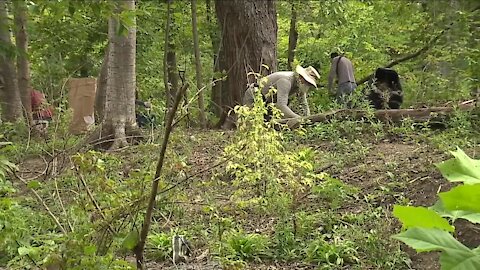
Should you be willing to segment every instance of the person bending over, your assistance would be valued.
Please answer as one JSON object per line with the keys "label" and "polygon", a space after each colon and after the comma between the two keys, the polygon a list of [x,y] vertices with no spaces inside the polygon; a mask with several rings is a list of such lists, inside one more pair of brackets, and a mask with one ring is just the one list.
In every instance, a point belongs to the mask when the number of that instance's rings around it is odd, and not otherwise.
{"label": "person bending over", "polygon": [[[306,116],[310,115],[310,110],[308,105],[307,96],[308,90],[313,87],[317,87],[316,81],[320,76],[316,69],[311,66],[304,68],[298,65],[294,71],[281,71],[273,73],[260,80],[260,86],[262,97],[265,103],[274,103],[276,107],[280,110],[283,115],[283,118],[300,118],[300,115],[292,111],[288,106],[289,98],[295,94],[299,95],[300,101],[304,115]],[[255,89],[257,85],[251,85],[246,91],[243,100],[243,105],[251,107],[253,106],[255,94]],[[272,114],[270,109],[265,117],[266,121],[271,120]],[[276,91],[271,91],[272,87],[276,89]]]}

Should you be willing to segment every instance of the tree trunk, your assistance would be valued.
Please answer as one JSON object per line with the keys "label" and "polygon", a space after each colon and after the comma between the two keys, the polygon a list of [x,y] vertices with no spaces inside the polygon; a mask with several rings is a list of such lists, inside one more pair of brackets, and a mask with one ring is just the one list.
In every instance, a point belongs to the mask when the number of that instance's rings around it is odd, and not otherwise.
{"label": "tree trunk", "polygon": [[296,28],[297,16],[296,8],[295,6],[295,2],[291,2],[291,17],[289,35],[288,51],[288,55],[287,64],[290,69],[290,70],[294,70],[292,65],[294,58],[295,54],[295,50],[297,45],[298,36],[298,32]]}
{"label": "tree trunk", "polygon": [[222,81],[217,81],[218,77],[220,73],[220,68],[218,54],[219,56],[220,45],[219,32],[217,27],[211,27],[215,25],[210,14],[212,13],[211,6],[211,0],[206,0],[206,17],[207,23],[210,27],[209,33],[212,44],[213,56],[213,69],[214,73],[212,81],[211,98],[210,103],[211,101],[211,109],[214,114],[219,117],[222,112],[221,107],[222,101]]}
{"label": "tree trunk", "polygon": [[108,135],[113,134],[114,139],[110,149],[115,149],[128,145],[126,135],[137,129],[135,114],[135,68],[136,36],[135,19],[132,20],[134,25],[122,26],[127,28],[127,35],[119,33],[120,23],[117,19],[123,11],[135,11],[135,0],[115,0],[115,11],[116,15],[112,16],[109,21],[109,29],[108,33],[109,39],[108,70],[107,90],[106,97],[105,110],[104,129]]}
{"label": "tree trunk", "polygon": [[196,0],[191,0],[192,22],[192,27],[194,42],[194,49],[196,69],[196,83],[198,94],[198,101],[199,111],[200,123],[202,128],[206,128],[206,120],[204,104],[203,86],[202,79],[203,81],[201,62],[199,45],[199,41],[197,25]]}
{"label": "tree trunk", "polygon": [[178,79],[176,76],[176,64],[175,43],[171,39],[170,29],[172,28],[172,15],[171,17],[172,10],[171,6],[172,0],[167,0],[167,14],[165,30],[164,58],[163,65],[164,63],[164,81],[166,100],[167,110],[172,107],[175,92],[178,87]]}
{"label": "tree trunk", "polygon": [[30,73],[28,57],[28,37],[26,29],[28,16],[26,4],[24,0],[20,0],[16,1],[13,1],[14,10],[15,32],[15,38],[17,49],[19,52],[17,56],[17,71],[18,87],[22,102],[24,115],[27,123],[30,126],[32,122],[31,92],[30,83]]}
{"label": "tree trunk", "polygon": [[179,80],[177,64],[175,43],[173,41],[171,36],[169,40],[167,47],[167,82],[169,83],[168,100],[168,108],[170,108],[173,103],[173,102],[175,95],[179,88]]}
{"label": "tree trunk", "polygon": [[104,119],[107,88],[108,74],[108,67],[109,49],[109,45],[107,45],[102,63],[100,72],[98,76],[95,103],[95,110],[94,108],[96,123],[102,123]]}
{"label": "tree trunk", "polygon": [[248,83],[256,81],[254,76],[247,76],[249,72],[259,73],[263,75],[276,71],[277,65],[276,44],[277,46],[277,22],[275,1],[271,0],[260,1],[256,0],[234,0],[228,1],[216,0],[215,4],[217,17],[220,25],[224,31],[222,34],[222,48],[219,57],[220,69],[226,72],[227,76],[222,93],[222,105],[225,111],[240,103]]}
{"label": "tree trunk", "polygon": [[16,72],[14,62],[15,48],[11,41],[11,37],[9,23],[6,0],[0,0],[0,40],[3,44],[4,52],[0,56],[0,69],[3,80],[3,87],[0,91],[0,98],[2,109],[2,120],[10,122],[16,122],[22,117],[22,105],[18,89]]}
{"label": "tree trunk", "polygon": [[[188,87],[188,83],[185,83],[176,95],[172,107],[168,112],[165,125],[165,131],[160,151],[160,155],[152,185],[144,220],[137,245],[135,246],[134,251],[136,258],[137,269],[140,270],[146,269],[144,258],[144,250],[150,227],[152,220],[152,216],[156,203],[156,198],[158,194],[158,190],[159,182],[163,167],[168,143],[169,141],[169,137],[173,128],[173,121],[179,104],[181,99]],[[170,190],[167,188],[162,191],[162,193]]]}

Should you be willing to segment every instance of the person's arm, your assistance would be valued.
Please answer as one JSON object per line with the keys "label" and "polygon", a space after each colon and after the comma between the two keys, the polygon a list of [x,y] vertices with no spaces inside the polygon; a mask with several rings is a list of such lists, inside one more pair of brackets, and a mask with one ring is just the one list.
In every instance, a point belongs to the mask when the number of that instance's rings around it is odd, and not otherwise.
{"label": "person's arm", "polygon": [[147,102],[139,100],[135,100],[135,104],[141,106],[145,108],[150,108],[151,106],[150,102]]}
{"label": "person's arm", "polygon": [[300,94],[300,101],[302,108],[302,109],[304,116],[310,116],[310,111],[308,102],[307,97],[307,93],[305,92],[301,93]]}
{"label": "person's arm", "polygon": [[338,63],[338,59],[336,62],[335,59],[336,58],[334,58],[331,65],[330,70],[328,77],[328,89],[330,93],[334,93],[335,92],[333,88],[333,83],[336,76],[336,72]]}
{"label": "person's arm", "polygon": [[280,79],[277,83],[277,99],[276,106],[283,114],[285,119],[286,118],[299,118],[300,116],[292,111],[288,106],[289,95],[292,85],[292,83],[287,79]]}

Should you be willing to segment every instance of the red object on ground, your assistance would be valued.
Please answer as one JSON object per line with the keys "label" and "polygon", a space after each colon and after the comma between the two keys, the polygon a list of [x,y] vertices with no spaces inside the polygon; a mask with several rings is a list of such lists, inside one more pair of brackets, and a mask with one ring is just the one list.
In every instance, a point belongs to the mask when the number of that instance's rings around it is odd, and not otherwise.
{"label": "red object on ground", "polygon": [[37,90],[33,89],[32,88],[31,95],[31,103],[32,109],[33,119],[44,120],[51,119],[53,115],[53,109],[47,104],[46,99],[44,94]]}

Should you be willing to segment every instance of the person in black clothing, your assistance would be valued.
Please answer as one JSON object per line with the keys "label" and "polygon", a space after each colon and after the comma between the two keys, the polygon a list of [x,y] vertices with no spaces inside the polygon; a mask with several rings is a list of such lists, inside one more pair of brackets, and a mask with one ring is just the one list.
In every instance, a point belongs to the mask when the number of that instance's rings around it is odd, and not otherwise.
{"label": "person in black clothing", "polygon": [[378,68],[375,73],[373,78],[370,82],[371,89],[367,96],[367,97],[371,104],[375,109],[399,109],[403,102],[403,91],[400,82],[398,74],[395,70],[386,68]]}
{"label": "person in black clothing", "polygon": [[151,106],[150,102],[143,101],[138,98],[138,92],[136,92],[135,97],[135,108],[136,120],[139,127],[151,127],[154,123],[155,125],[155,120],[156,120],[154,115],[150,113]]}

